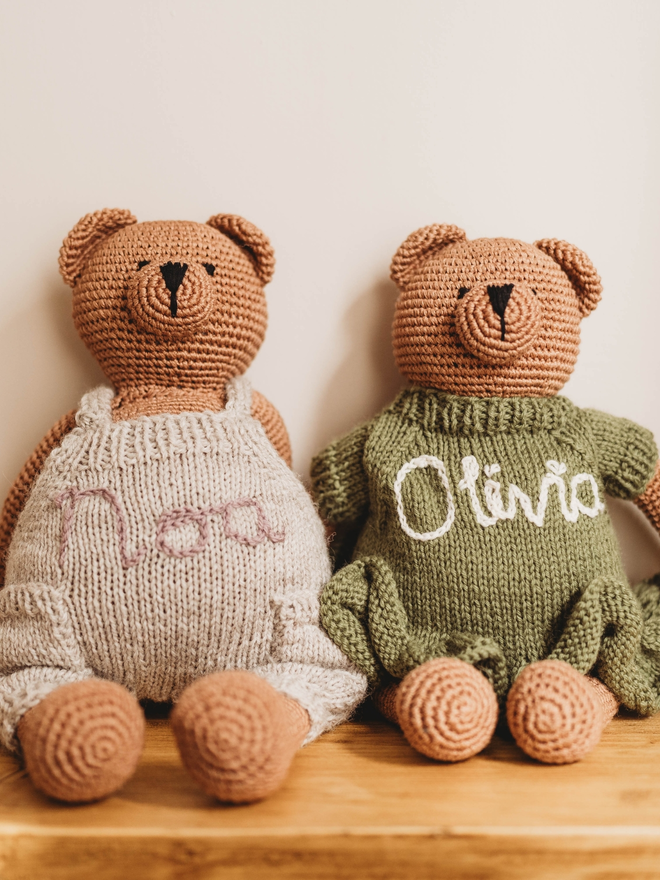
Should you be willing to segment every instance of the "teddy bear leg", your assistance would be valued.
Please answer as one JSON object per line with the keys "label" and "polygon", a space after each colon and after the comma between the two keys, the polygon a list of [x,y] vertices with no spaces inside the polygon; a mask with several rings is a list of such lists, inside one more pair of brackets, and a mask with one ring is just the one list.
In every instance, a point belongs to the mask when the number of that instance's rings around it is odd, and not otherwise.
{"label": "teddy bear leg", "polygon": [[561,764],[575,762],[586,756],[599,742],[602,732],[618,709],[618,702],[609,689],[599,681],[582,674],[565,662],[556,660],[543,660],[526,666],[513,684],[507,700],[507,720],[512,734],[519,747],[530,756],[545,763]]}
{"label": "teddy bear leg", "polygon": [[371,698],[373,703],[379,712],[388,720],[396,724],[399,724],[396,708],[396,699],[399,683],[392,683],[387,685],[380,687],[373,693]]}
{"label": "teddy bear leg", "polygon": [[226,802],[247,803],[267,797],[283,783],[293,758],[310,729],[310,716],[296,701],[285,696],[255,674],[240,670],[230,670],[212,674],[198,680],[186,688],[173,710],[171,720],[183,762],[191,776],[206,793]]}
{"label": "teddy bear leg", "polygon": [[609,688],[599,680],[591,676],[585,676],[587,681],[595,693],[600,706],[602,720],[603,724],[602,729],[604,729],[607,725],[616,715],[620,707],[620,703]]}
{"label": "teddy bear leg", "polygon": [[426,662],[409,673],[397,687],[395,702],[396,718],[408,742],[419,752],[437,760],[455,762],[472,757],[483,749],[491,739],[497,722],[498,708],[496,694],[488,681],[474,666],[455,658],[439,658]]}
{"label": "teddy bear leg", "polygon": [[17,735],[22,748],[27,771],[35,787],[51,797],[65,802],[86,802],[98,800],[118,790],[134,773],[143,748],[145,720],[138,701],[121,685],[96,678],[63,685],[52,691],[40,702],[24,714],[18,726]]}

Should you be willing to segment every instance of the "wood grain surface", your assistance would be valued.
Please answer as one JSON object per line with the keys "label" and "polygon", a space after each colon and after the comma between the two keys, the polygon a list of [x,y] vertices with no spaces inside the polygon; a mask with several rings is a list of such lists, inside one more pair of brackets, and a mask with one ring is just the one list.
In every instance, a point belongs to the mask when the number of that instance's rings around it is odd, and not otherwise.
{"label": "wood grain surface", "polygon": [[559,767],[541,766],[526,758],[509,739],[497,737],[482,755],[459,765],[437,765],[412,751],[396,728],[367,711],[358,720],[329,733],[299,753],[284,789],[263,803],[238,807],[222,806],[199,791],[183,771],[166,718],[150,718],[144,756],[135,776],[118,795],[98,804],[70,807],[51,802],[36,792],[14,758],[0,754],[0,879],[5,880],[105,880],[109,878],[156,880],[237,880],[241,878],[379,878],[454,878],[458,880],[576,878],[611,880],[618,878],[660,878],[660,717],[648,720],[620,716],[608,727],[597,750],[580,764]]}

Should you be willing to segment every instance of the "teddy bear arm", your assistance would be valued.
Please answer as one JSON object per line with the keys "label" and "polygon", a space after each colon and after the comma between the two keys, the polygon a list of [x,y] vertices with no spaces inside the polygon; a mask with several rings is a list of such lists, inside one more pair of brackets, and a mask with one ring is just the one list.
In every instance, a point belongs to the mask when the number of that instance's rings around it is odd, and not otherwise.
{"label": "teddy bear arm", "polygon": [[655,506],[657,519],[660,523],[660,493],[652,488],[658,479],[658,448],[651,431],[629,420],[595,410],[582,410],[586,421],[587,432],[592,441],[598,468],[607,495],[625,500],[633,501],[641,507],[653,522],[651,511]]}
{"label": "teddy bear arm", "polygon": [[656,467],[655,472],[643,494],[634,500],[636,505],[641,509],[659,533],[660,531],[660,459]]}
{"label": "teddy bear arm", "polygon": [[364,467],[364,452],[370,431],[370,423],[363,423],[348,434],[331,444],[312,460],[311,471],[312,492],[324,520],[336,526],[353,525],[360,522],[368,513],[370,500],[368,479]]}
{"label": "teddy bear arm", "polygon": [[283,420],[277,409],[259,392],[253,391],[251,415],[262,424],[268,438],[278,453],[291,468],[292,454],[289,436]]}
{"label": "teddy bear arm", "polygon": [[75,426],[76,410],[72,410],[60,419],[44,437],[25,464],[12,486],[5,501],[0,517],[0,585],[4,585],[5,571],[7,556],[13,533],[18,519],[24,507],[34,482],[40,473],[47,458],[52,450],[59,446],[62,440]]}

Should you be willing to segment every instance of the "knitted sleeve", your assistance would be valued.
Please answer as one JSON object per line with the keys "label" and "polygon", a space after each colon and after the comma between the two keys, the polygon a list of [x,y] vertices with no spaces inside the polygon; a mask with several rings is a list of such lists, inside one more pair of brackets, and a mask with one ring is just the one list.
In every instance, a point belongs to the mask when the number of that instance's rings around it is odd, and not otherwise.
{"label": "knitted sleeve", "polygon": [[589,423],[596,446],[597,457],[606,491],[609,495],[623,499],[632,500],[644,492],[655,471],[658,460],[658,449],[651,432],[629,420],[612,416],[596,410],[585,410],[585,415]]}
{"label": "knitted sleeve", "polygon": [[369,433],[369,423],[364,423],[342,438],[334,442],[313,459],[311,468],[312,490],[323,518],[327,521],[336,525],[355,522],[367,511],[369,504],[368,483],[363,464],[364,449]]}

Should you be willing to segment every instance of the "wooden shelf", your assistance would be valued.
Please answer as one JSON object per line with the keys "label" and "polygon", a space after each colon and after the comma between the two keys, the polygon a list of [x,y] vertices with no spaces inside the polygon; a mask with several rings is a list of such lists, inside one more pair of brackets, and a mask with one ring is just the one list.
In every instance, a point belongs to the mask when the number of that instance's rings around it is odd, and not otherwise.
{"label": "wooden shelf", "polygon": [[437,765],[414,753],[395,727],[367,712],[358,721],[342,726],[300,752],[284,789],[266,802],[242,807],[222,806],[200,792],[182,769],[167,720],[150,718],[145,752],[137,773],[120,794],[96,805],[69,807],[54,803],[38,794],[16,762],[7,754],[0,755],[0,877],[4,880],[102,880],[118,878],[146,880],[205,880],[261,877],[381,880],[385,878],[444,878],[510,880],[561,878],[660,878],[660,716],[649,721],[620,716],[608,727],[596,752],[577,765],[548,767],[529,761],[511,742],[497,737],[483,754],[460,765]]}

